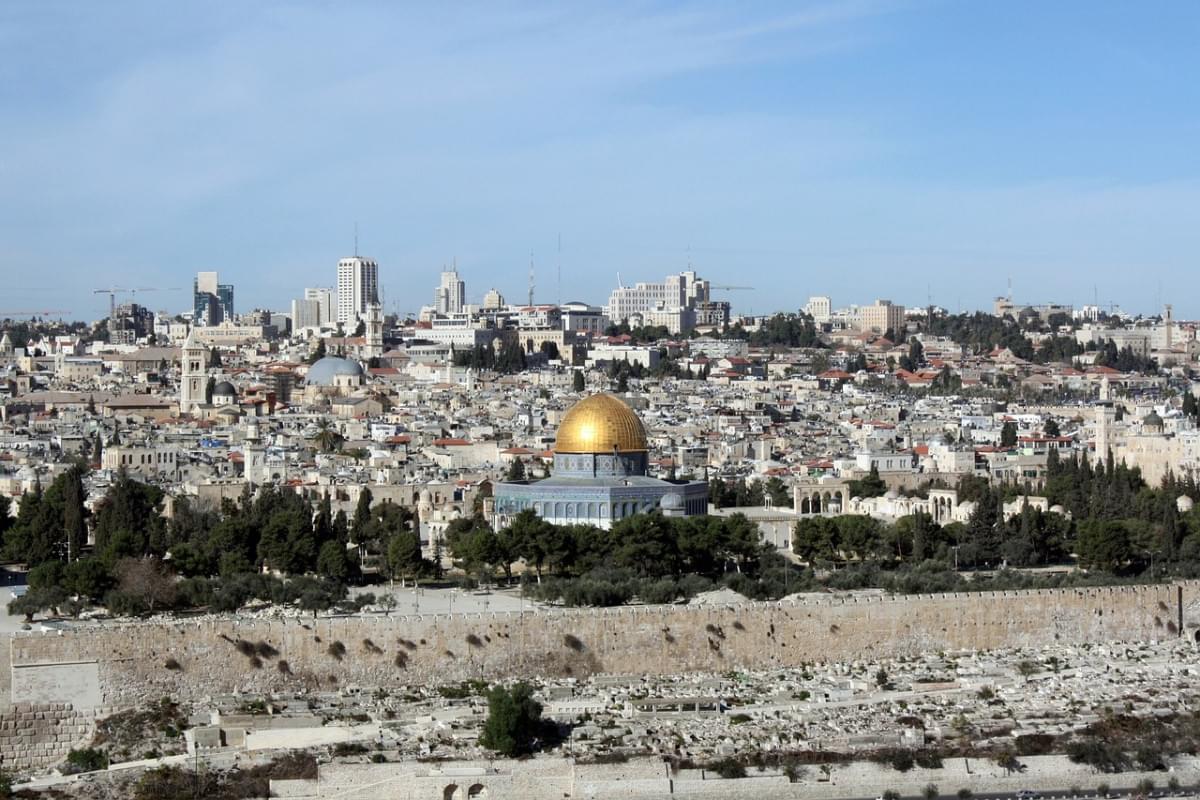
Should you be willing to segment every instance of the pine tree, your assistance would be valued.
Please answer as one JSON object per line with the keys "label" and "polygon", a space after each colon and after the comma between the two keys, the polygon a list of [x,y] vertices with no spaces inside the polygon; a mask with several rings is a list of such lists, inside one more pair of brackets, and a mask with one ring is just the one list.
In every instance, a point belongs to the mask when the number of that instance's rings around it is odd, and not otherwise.
{"label": "pine tree", "polygon": [[66,547],[65,557],[68,562],[77,560],[81,556],[81,551],[87,540],[86,510],[84,506],[86,491],[83,484],[84,470],[79,467],[74,467],[67,472],[63,489],[63,525]]}
{"label": "pine tree", "polygon": [[363,544],[368,534],[368,530],[372,517],[371,511],[372,493],[368,488],[363,487],[358,499],[350,529],[352,541],[358,544]]}

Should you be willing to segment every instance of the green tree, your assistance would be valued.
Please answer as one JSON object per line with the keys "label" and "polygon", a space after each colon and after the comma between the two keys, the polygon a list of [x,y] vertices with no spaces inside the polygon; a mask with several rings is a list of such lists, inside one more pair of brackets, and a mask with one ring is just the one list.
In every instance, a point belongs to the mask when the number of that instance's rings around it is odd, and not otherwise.
{"label": "green tree", "polygon": [[533,752],[541,736],[542,724],[541,716],[542,705],[533,698],[531,686],[519,682],[510,689],[500,686],[493,688],[488,695],[488,716],[479,739],[479,744],[506,757],[515,757]]}
{"label": "green tree", "polygon": [[887,491],[887,485],[881,478],[876,464],[872,463],[867,476],[860,479],[849,481],[849,488],[852,497],[869,498],[883,496]]}
{"label": "green tree", "polygon": [[1000,438],[1000,446],[1006,448],[1011,448],[1017,446],[1017,429],[1016,424],[1010,420],[1004,422],[1001,429]]}
{"label": "green tree", "polygon": [[771,476],[766,482],[764,488],[765,495],[770,498],[773,506],[783,508],[790,507],[792,504],[791,494],[787,486],[781,479],[776,476]]}
{"label": "green tree", "polygon": [[422,555],[420,537],[416,531],[402,531],[391,537],[387,548],[386,561],[389,572],[393,577],[399,577],[402,584],[410,577],[414,579],[419,575],[424,566]]}
{"label": "green tree", "polygon": [[368,527],[372,521],[371,505],[373,498],[370,489],[364,486],[361,490],[358,498],[349,531],[351,540],[357,544],[362,544],[368,536]]}
{"label": "green tree", "polygon": [[109,565],[122,557],[163,556],[167,550],[166,524],[159,511],[164,495],[160,489],[142,483],[122,474],[110,488],[104,499],[98,504],[95,515],[94,534],[97,552]]}
{"label": "green tree", "polygon": [[349,557],[347,549],[344,543],[334,540],[329,540],[320,546],[316,565],[317,573],[321,576],[337,583],[346,583],[356,571],[354,561]]}
{"label": "green tree", "polygon": [[65,556],[67,561],[73,561],[79,559],[87,542],[87,525],[86,520],[87,512],[84,505],[86,498],[86,490],[83,484],[85,470],[79,466],[74,466],[66,473],[63,489],[63,525],[66,548]]}
{"label": "green tree", "polygon": [[582,370],[573,370],[573,391],[577,393],[584,392],[586,384],[584,375]]}
{"label": "green tree", "polygon": [[504,479],[508,482],[516,482],[526,480],[526,471],[524,463],[520,457],[515,457],[511,460]]}
{"label": "green tree", "polygon": [[1061,430],[1057,421],[1052,418],[1047,418],[1043,425],[1043,434],[1047,437],[1057,437],[1061,435]]}
{"label": "green tree", "polygon": [[1128,529],[1124,523],[1120,521],[1091,519],[1080,525],[1076,547],[1076,551],[1081,565],[1111,573],[1119,571],[1133,556],[1133,548],[1131,544]]}

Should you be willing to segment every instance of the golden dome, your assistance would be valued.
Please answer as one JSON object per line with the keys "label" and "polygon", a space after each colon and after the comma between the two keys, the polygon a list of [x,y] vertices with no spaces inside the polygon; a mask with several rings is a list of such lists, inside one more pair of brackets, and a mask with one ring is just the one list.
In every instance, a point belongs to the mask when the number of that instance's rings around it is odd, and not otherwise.
{"label": "golden dome", "polygon": [[618,398],[607,394],[595,394],[580,401],[567,412],[557,432],[555,453],[602,453],[647,451],[647,439],[645,429],[638,415]]}

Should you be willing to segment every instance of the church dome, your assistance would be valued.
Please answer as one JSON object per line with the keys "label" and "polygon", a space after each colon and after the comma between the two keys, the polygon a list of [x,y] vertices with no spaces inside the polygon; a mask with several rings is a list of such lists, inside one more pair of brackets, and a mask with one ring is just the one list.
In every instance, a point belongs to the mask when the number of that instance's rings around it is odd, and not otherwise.
{"label": "church dome", "polygon": [[1154,411],[1152,411],[1144,417],[1142,421],[1144,427],[1151,428],[1163,428],[1163,418]]}
{"label": "church dome", "polygon": [[607,394],[596,394],[581,400],[567,412],[558,430],[555,446],[555,453],[588,453],[643,452],[648,449],[646,431],[638,415],[618,398]]}
{"label": "church dome", "polygon": [[305,377],[305,381],[308,385],[327,386],[333,385],[337,376],[361,376],[363,372],[361,365],[355,361],[338,357],[328,356],[320,359],[310,366]]}
{"label": "church dome", "polygon": [[214,387],[213,396],[219,396],[234,397],[237,395],[237,391],[231,382],[227,381],[222,381]]}

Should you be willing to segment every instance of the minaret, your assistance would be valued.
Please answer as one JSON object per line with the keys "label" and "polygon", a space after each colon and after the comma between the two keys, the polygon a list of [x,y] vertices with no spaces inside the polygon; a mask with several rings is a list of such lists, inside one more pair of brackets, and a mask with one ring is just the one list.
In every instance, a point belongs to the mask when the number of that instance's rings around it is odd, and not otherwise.
{"label": "minaret", "polygon": [[266,469],[265,460],[265,449],[259,441],[259,428],[257,420],[249,418],[246,423],[245,438],[243,452],[243,477],[245,482],[252,485],[265,482]]}
{"label": "minaret", "polygon": [[1115,411],[1110,404],[1105,403],[1097,407],[1096,432],[1095,443],[1096,441],[1095,456],[1097,461],[1106,461],[1111,448],[1111,433],[1110,426],[1115,417]]}
{"label": "minaret", "polygon": [[181,415],[189,413],[196,407],[204,403],[207,374],[206,375],[208,351],[195,337],[195,329],[192,327],[182,347],[179,410]]}

